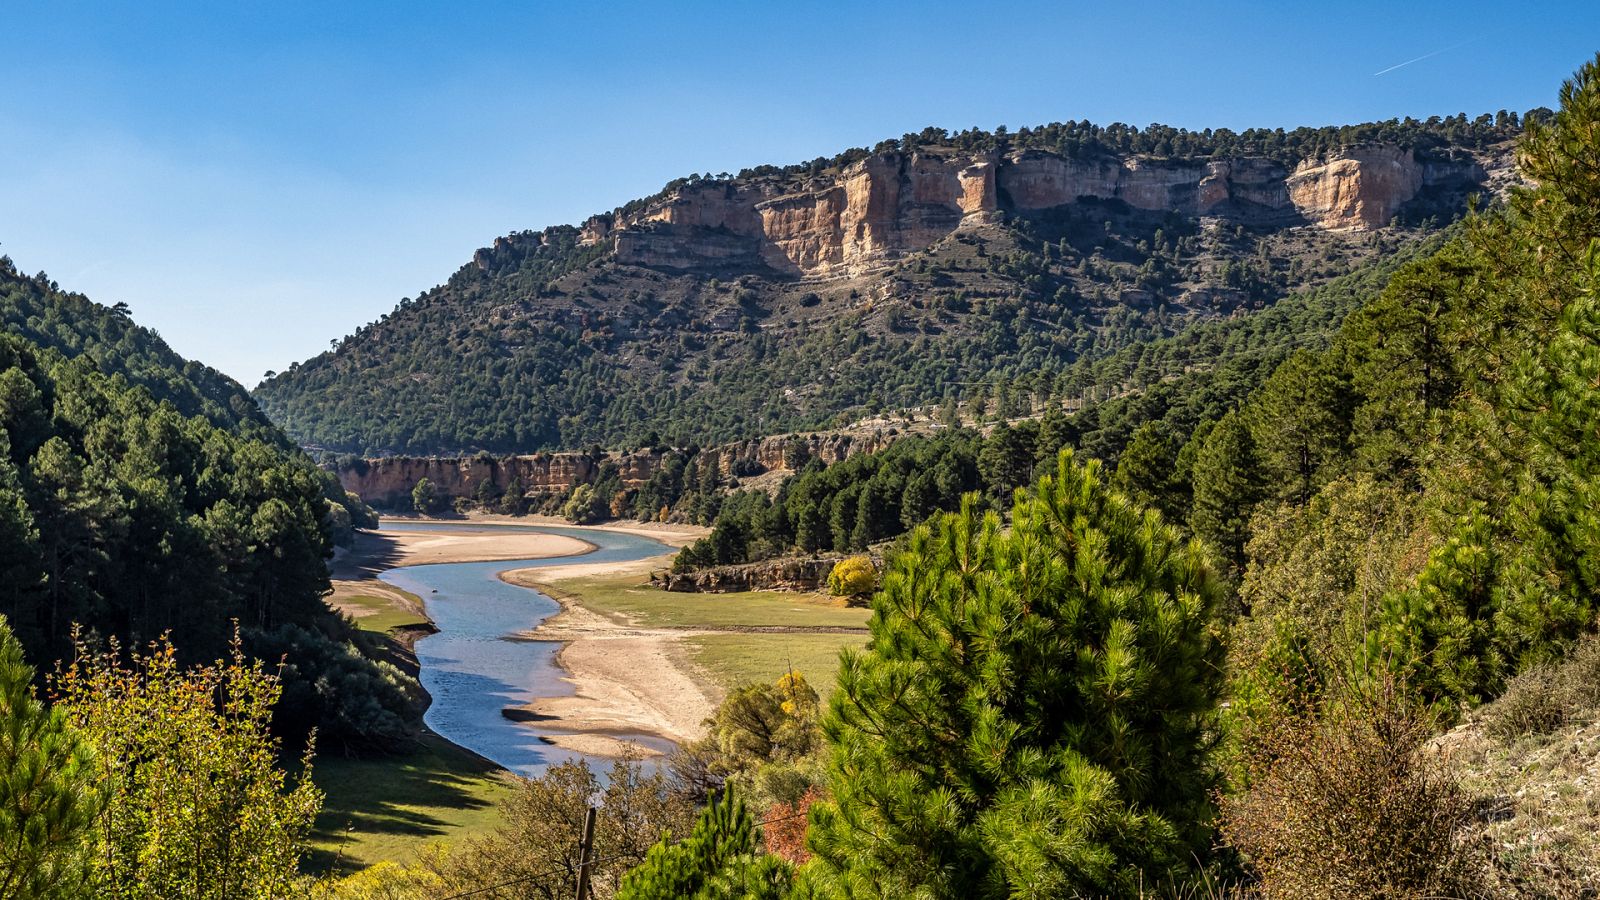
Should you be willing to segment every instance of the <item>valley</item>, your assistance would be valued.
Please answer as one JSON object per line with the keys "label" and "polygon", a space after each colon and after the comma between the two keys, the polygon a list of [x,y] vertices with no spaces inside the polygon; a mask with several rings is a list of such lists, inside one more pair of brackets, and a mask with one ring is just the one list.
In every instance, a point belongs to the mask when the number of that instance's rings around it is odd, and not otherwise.
{"label": "valley", "polygon": [[[0,900],[937,900],[1104,897],[1119,900],[1586,900],[1600,895],[1600,162],[1600,54],[1558,84],[1538,58],[1564,49],[1596,12],[1514,16],[1468,2],[1448,16],[1352,6],[1336,15],[1201,16],[1113,7],[851,9],[845,23],[795,10],[513,5],[484,10],[231,9],[111,16],[9,9],[14,140],[0,143],[0,239],[71,274],[61,281],[0,254]],[[934,48],[982,27],[1005,41],[926,78]],[[1121,108],[1182,114],[1183,126],[1065,118]],[[1027,126],[920,127],[969,118],[1032,118]],[[224,374],[271,364],[252,388]]]}
{"label": "valley", "polygon": [[[753,680],[774,680],[791,667],[827,691],[839,648],[864,641],[867,609],[845,607],[825,596],[760,592],[702,597],[670,595],[647,584],[648,575],[671,564],[671,548],[704,535],[704,529],[652,526],[576,527],[558,521],[540,525],[498,517],[476,517],[464,523],[393,520],[366,534],[336,563],[330,604],[353,618],[357,626],[397,641],[412,653],[420,682],[431,695],[426,721],[431,731],[419,748],[392,761],[336,761],[323,777],[331,798],[319,836],[319,860],[336,870],[407,859],[436,838],[484,831],[494,821],[473,802],[447,799],[457,790],[489,798],[506,792],[505,771],[535,776],[562,759],[579,758],[604,769],[614,759],[658,757],[673,744],[698,740],[726,691]],[[494,589],[495,579],[511,586],[510,605]],[[651,543],[616,543],[613,535],[638,535]],[[422,789],[419,780],[428,770],[439,787]],[[538,601],[555,597],[561,608],[553,614]],[[530,644],[556,652],[519,653]]]}

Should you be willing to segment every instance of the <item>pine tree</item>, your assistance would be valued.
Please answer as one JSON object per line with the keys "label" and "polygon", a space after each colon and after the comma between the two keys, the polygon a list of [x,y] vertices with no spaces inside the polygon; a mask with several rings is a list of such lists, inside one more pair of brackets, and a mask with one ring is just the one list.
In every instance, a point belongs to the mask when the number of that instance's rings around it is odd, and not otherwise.
{"label": "pine tree", "polygon": [[1278,498],[1303,506],[1329,477],[1333,464],[1342,454],[1347,424],[1341,401],[1349,392],[1342,391],[1338,378],[1330,372],[1322,355],[1301,349],[1279,365],[1251,399],[1249,416],[1252,435],[1267,483]]}
{"label": "pine tree", "polygon": [[427,514],[432,512],[438,507],[440,499],[436,486],[427,478],[423,477],[415,484],[412,491],[412,504],[415,511],[422,514]]}
{"label": "pine tree", "polygon": [[1186,518],[1188,499],[1182,495],[1181,487],[1176,482],[1176,461],[1179,449],[1172,440],[1168,431],[1159,423],[1153,422],[1140,426],[1119,458],[1111,480],[1112,485],[1137,503],[1158,510],[1171,521],[1180,522]]}
{"label": "pine tree", "polygon": [[793,871],[782,859],[758,855],[757,829],[753,818],[730,785],[717,800],[706,807],[687,838],[675,843],[669,833],[649,851],[644,862],[624,877],[615,897],[620,900],[720,900],[724,898],[746,898],[750,900],[777,900],[787,893]]}
{"label": "pine tree", "polygon": [[[1492,697],[1512,674],[1555,657],[1594,622],[1600,572],[1600,462],[1594,432],[1600,397],[1600,178],[1600,60],[1597,56],[1562,87],[1562,108],[1550,122],[1533,126],[1519,148],[1523,170],[1537,186],[1513,191],[1508,215],[1474,221],[1463,247],[1452,247],[1448,258],[1421,268],[1405,290],[1451,312],[1433,340],[1444,345],[1446,373],[1471,372],[1472,399],[1452,421],[1457,464],[1441,481],[1448,501],[1467,509],[1461,526],[1430,560],[1415,589],[1386,598],[1378,625],[1368,637],[1366,657],[1402,670],[1426,697],[1471,703]],[[1424,356],[1409,362],[1410,374],[1399,381],[1413,407],[1427,398],[1417,366],[1436,357]]]}
{"label": "pine tree", "polygon": [[1195,535],[1211,545],[1236,577],[1244,571],[1250,517],[1265,491],[1251,433],[1237,411],[1229,411],[1209,430],[1195,460],[1193,478],[1193,508],[1190,522]]}
{"label": "pine tree", "polygon": [[1501,599],[1496,577],[1505,563],[1490,536],[1489,519],[1479,511],[1464,517],[1450,539],[1434,552],[1414,588],[1384,597],[1365,650],[1369,669],[1393,671],[1410,689],[1429,701],[1449,700],[1471,705],[1490,698],[1500,691],[1507,671],[1505,653],[1494,632],[1494,618]]}
{"label": "pine tree", "polygon": [[60,711],[46,709],[33,693],[33,672],[23,659],[22,648],[0,616],[0,836],[0,897],[22,900],[86,897],[92,829],[104,798],[96,786],[100,777],[91,749]]}
{"label": "pine tree", "polygon": [[821,893],[858,897],[973,897],[1126,895],[1186,868],[1206,852],[1214,781],[1209,759],[1222,653],[1212,629],[1221,590],[1200,549],[1102,483],[1098,464],[1079,465],[1068,451],[1034,491],[1019,496],[1008,532],[993,512],[980,512],[973,499],[915,531],[892,564],[875,602],[868,649],[845,653],[824,727],[829,743],[831,800],[814,806],[810,844],[817,856],[807,884]]}

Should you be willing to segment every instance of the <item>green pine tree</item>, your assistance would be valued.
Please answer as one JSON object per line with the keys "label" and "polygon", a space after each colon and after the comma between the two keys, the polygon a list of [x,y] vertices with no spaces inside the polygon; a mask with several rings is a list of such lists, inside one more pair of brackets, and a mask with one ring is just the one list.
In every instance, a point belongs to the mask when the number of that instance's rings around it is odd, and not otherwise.
{"label": "green pine tree", "polygon": [[753,818],[730,785],[703,811],[687,839],[675,843],[669,833],[648,852],[645,861],[625,876],[614,898],[621,900],[779,900],[787,894],[793,871],[783,860],[758,854],[758,832]]}
{"label": "green pine tree", "polygon": [[1194,462],[1193,479],[1193,506],[1190,522],[1195,535],[1213,547],[1236,578],[1243,572],[1246,561],[1245,546],[1248,540],[1251,515],[1264,493],[1264,485],[1253,439],[1243,418],[1237,411],[1229,411],[1209,430]]}
{"label": "green pine tree", "polygon": [[1177,479],[1176,461],[1179,449],[1162,423],[1153,422],[1140,426],[1119,458],[1111,480],[1112,485],[1137,503],[1158,510],[1171,521],[1180,522],[1186,518],[1188,499]]}
{"label": "green pine tree", "polygon": [[989,897],[1126,896],[1188,868],[1206,852],[1214,781],[1210,758],[1222,663],[1214,616],[1222,592],[1200,548],[1102,483],[1098,462],[1081,465],[1067,451],[1034,491],[1019,495],[1010,531],[969,497],[959,511],[918,528],[894,560],[874,604],[871,641],[864,652],[845,652],[824,728],[829,742],[832,800],[814,807],[809,842],[818,860],[807,872],[807,887],[823,895],[859,897]]}
{"label": "green pine tree", "polygon": [[1322,355],[1301,349],[1279,365],[1251,399],[1249,415],[1252,435],[1267,483],[1276,497],[1302,506],[1309,502],[1316,490],[1329,479],[1336,461],[1342,456],[1346,427],[1342,398],[1348,395]]}
{"label": "green pine tree", "polygon": [[100,777],[90,748],[58,710],[46,709],[33,693],[33,672],[23,659],[22,648],[0,616],[0,837],[0,897],[16,900],[87,897],[92,829],[104,799],[97,786]]}

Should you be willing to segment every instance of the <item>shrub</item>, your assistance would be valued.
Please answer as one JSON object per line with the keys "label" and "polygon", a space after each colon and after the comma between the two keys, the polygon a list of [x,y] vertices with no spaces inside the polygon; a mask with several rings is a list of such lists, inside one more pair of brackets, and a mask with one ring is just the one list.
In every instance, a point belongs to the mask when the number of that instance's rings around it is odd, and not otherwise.
{"label": "shrub", "polygon": [[1242,853],[1260,876],[1260,891],[1265,898],[1381,897],[1400,900],[1474,895],[1473,866],[1461,837],[1473,817],[1473,804],[1445,770],[1444,761],[1425,747],[1435,723],[1393,680],[1358,690],[1345,688],[1320,719],[1282,720],[1254,748],[1247,762],[1248,788],[1223,801],[1222,829],[1227,842]]}
{"label": "shrub", "polygon": [[821,776],[814,755],[821,745],[818,696],[800,673],[789,673],[772,683],[751,683],[731,691],[707,724],[707,735],[698,741],[683,745],[671,762],[672,771],[688,797],[700,802],[732,780],[741,782],[756,801],[792,803],[816,785]]}
{"label": "shrub", "polygon": [[523,780],[517,793],[502,806],[502,824],[490,836],[469,841],[436,866],[451,892],[480,891],[492,897],[513,895],[487,892],[494,886],[524,878],[513,896],[543,900],[565,900],[575,895],[578,869],[577,851],[588,805],[599,796],[593,855],[592,886],[596,897],[612,897],[625,871],[643,862],[651,848],[666,832],[685,833],[693,820],[693,806],[679,795],[657,768],[649,772],[635,760],[617,760],[604,781],[582,761],[554,764],[539,778]]}
{"label": "shrub", "polygon": [[109,800],[97,828],[95,897],[120,900],[157,900],[174,897],[250,900],[286,897],[298,888],[297,870],[323,797],[311,781],[309,746],[298,777],[293,783],[278,765],[280,747],[267,728],[280,694],[280,680],[256,661],[247,661],[236,638],[230,660],[183,670],[170,643],[158,642],[123,665],[117,645],[100,654],[79,643],[75,659],[53,681],[58,707],[95,748],[103,764]]}
{"label": "shrub", "polygon": [[282,661],[283,696],[274,713],[274,728],[279,734],[298,736],[316,727],[319,741],[346,751],[399,751],[408,748],[424,708],[420,685],[392,664],[368,658],[351,642],[328,637],[318,631],[288,624],[269,630],[246,633],[246,648],[257,658]]}
{"label": "shrub", "polygon": [[845,559],[834,565],[827,578],[827,586],[832,595],[858,600],[869,596],[877,589],[878,579],[877,569],[870,558],[865,556],[853,556]]}
{"label": "shrub", "polygon": [[1531,668],[1512,679],[1503,695],[1496,701],[1483,709],[1485,729],[1491,735],[1504,741],[1527,735],[1548,734],[1571,722],[1581,714],[1600,707],[1600,637],[1591,635],[1584,637],[1564,662]]}

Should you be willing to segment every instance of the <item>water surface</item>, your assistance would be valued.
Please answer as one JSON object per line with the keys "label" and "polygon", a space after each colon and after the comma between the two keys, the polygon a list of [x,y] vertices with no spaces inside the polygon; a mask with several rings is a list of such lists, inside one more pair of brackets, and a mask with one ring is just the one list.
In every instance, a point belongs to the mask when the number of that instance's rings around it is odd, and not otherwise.
{"label": "water surface", "polygon": [[[559,605],[545,594],[501,581],[497,574],[510,569],[583,563],[631,561],[670,552],[671,548],[655,539],[617,532],[532,525],[485,526],[442,523],[385,522],[379,527],[387,531],[435,531],[499,529],[570,536],[597,546],[587,554],[537,559],[419,565],[390,569],[379,576],[383,581],[420,596],[439,631],[416,642],[421,682],[433,699],[424,722],[446,738],[522,775],[537,775],[549,764],[585,756],[542,742],[538,726],[511,722],[500,711],[542,697],[571,695],[572,689],[553,659],[561,644],[507,639],[530,628],[559,610]],[[618,736],[663,750],[671,744],[647,735]]]}

